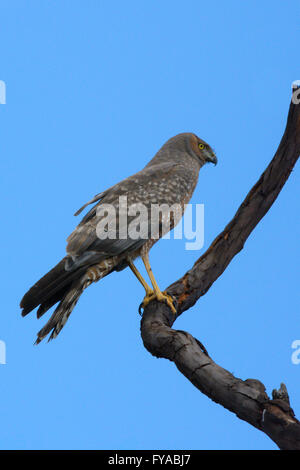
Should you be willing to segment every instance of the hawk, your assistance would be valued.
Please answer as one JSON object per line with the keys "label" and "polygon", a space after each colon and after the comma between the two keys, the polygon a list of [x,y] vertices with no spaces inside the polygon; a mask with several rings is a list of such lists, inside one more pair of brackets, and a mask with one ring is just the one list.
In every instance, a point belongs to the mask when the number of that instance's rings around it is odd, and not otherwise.
{"label": "hawk", "polygon": [[[207,143],[192,133],[181,133],[169,139],[142,170],[95,196],[74,214],[79,215],[88,205],[96,203],[86,214],[67,240],[66,256],[28,291],[21,300],[22,316],[26,315],[37,307],[37,318],[39,318],[54,305],[59,302],[54,312],[46,324],[37,334],[36,345],[50,333],[49,341],[57,336],[65,324],[83,291],[92,283],[96,282],[114,271],[119,271],[129,266],[146,291],[142,306],[144,307],[153,299],[167,303],[175,314],[175,305],[172,297],[165,292],[161,291],[154,277],[149,260],[149,251],[156,241],[175,226],[182,216],[186,205],[189,201],[196,186],[200,168],[207,162],[217,163],[216,155]],[[133,233],[128,230],[136,218],[128,208],[126,214],[121,212],[121,198],[126,198],[127,208],[138,207],[142,204],[146,211],[139,221],[140,230]],[[164,214],[160,213],[157,228],[153,231],[153,221],[150,210],[154,206],[180,207],[180,212],[174,210],[169,216],[169,227],[165,223]],[[134,259],[141,257],[151,282],[151,288],[134,265]],[[99,234],[99,224],[103,226],[103,221],[108,222]],[[107,208],[113,209],[109,217]]]}

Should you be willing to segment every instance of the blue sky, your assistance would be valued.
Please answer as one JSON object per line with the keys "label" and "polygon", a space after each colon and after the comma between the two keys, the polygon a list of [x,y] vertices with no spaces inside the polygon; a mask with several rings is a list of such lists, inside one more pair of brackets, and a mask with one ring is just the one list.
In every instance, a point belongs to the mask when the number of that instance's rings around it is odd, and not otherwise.
{"label": "blue sky", "polygon": [[[169,361],[153,358],[144,348],[140,337],[138,307],[145,293],[129,270],[113,274],[85,292],[60,336],[55,341],[34,347],[35,334],[46,320],[37,320],[34,313],[22,320],[18,305],[23,293],[64,255],[67,237],[78,222],[72,214],[92,196],[142,168],[168,138],[180,132],[193,131],[215,148],[220,164],[203,168],[192,202],[205,204],[205,244],[201,252],[185,251],[184,240],[163,240],[150,251],[152,266],[160,285],[165,287],[182,275],[204,251],[233,215],[274,154],[284,129],[290,98],[292,80],[300,79],[297,52],[299,40],[299,1],[210,2],[166,0],[162,2],[114,1],[4,1],[0,5],[1,77],[7,85],[7,104],[0,106],[1,131],[2,247],[0,339],[6,343],[7,364],[1,364],[0,447],[6,449],[270,449],[277,448],[267,437],[210,400],[191,385]],[[255,378],[266,384],[268,394],[283,381],[287,385],[294,411],[300,416],[299,376],[300,366],[292,363],[292,341],[300,339],[299,318],[299,165],[293,172],[274,205],[222,276],[196,305],[178,319],[174,326],[188,331],[204,343],[214,360],[242,379]]]}

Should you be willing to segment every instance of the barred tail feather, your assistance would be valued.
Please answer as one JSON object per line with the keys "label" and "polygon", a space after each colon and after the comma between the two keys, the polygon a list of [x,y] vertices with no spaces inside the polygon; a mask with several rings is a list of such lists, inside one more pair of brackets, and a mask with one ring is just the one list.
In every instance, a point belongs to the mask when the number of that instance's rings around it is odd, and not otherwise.
{"label": "barred tail feather", "polygon": [[57,336],[64,326],[78,301],[85,288],[91,283],[84,275],[80,280],[74,281],[69,290],[65,295],[57,307],[49,320],[43,328],[38,332],[37,337],[35,344],[38,344],[51,332],[48,342]]}
{"label": "barred tail feather", "polygon": [[[113,259],[110,263],[105,261],[104,261],[98,265],[91,266],[80,278],[72,282],[72,283],[61,299],[61,300],[51,317],[44,327],[38,332],[35,344],[38,344],[50,333],[49,341],[57,337],[64,326],[83,292],[91,283],[96,282],[104,277],[114,269],[116,263]],[[56,299],[54,298],[40,306],[38,313],[38,317],[51,307]]]}

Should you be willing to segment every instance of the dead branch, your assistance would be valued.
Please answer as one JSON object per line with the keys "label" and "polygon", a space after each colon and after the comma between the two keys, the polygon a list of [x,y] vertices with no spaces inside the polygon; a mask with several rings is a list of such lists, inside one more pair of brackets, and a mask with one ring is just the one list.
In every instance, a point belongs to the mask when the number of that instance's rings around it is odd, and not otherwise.
{"label": "dead branch", "polygon": [[279,390],[274,390],[272,400],[267,396],[264,385],[260,381],[253,379],[241,380],[215,363],[200,342],[188,333],[171,328],[176,318],[195,304],[200,297],[204,295],[215,281],[224,271],[235,255],[241,251],[248,237],[273,204],[290,174],[300,154],[300,123],[299,86],[294,87],[285,131],[274,157],[264,172],[243,201],[232,220],[216,238],[208,249],[195,263],[191,269],[166,290],[176,298],[178,305],[176,317],[165,304],[153,301],[145,309],[141,324],[141,332],[144,345],[153,356],[166,358],[174,362],[179,370],[203,393],[216,402],[233,412],[239,417],[264,432],[282,449],[300,449],[300,422],[296,419],[290,406],[288,394],[284,383]]}

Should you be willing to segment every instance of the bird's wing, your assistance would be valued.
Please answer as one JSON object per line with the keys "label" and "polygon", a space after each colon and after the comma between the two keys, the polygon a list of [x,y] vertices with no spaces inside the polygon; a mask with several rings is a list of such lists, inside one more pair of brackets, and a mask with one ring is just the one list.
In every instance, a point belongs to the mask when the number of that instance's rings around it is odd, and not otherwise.
{"label": "bird's wing", "polygon": [[[77,227],[68,238],[67,252],[73,259],[76,263],[76,267],[98,258],[100,254],[102,259],[106,257],[118,255],[128,251],[133,251],[137,249],[145,243],[147,237],[132,238],[129,236],[123,239],[118,237],[113,239],[108,235],[106,239],[101,239],[97,236],[96,227],[102,217],[97,214],[104,204],[110,204],[117,209],[120,196],[127,196],[128,205],[141,202],[147,207],[154,202],[160,203],[159,195],[154,191],[158,184],[163,184],[162,179],[171,178],[179,165],[172,162],[167,162],[151,166],[146,168],[124,180],[107,190],[97,195],[83,207],[98,201],[83,218]],[[126,227],[122,227],[122,219],[119,220],[118,210],[116,210],[116,217],[117,233],[127,227],[136,216],[127,216]],[[141,232],[147,235],[149,228],[148,212],[146,217],[142,218],[141,223]],[[152,199],[148,199],[151,193]]]}
{"label": "bird's wing", "polygon": [[79,209],[75,212],[74,216],[76,216],[80,214],[87,206],[96,202],[102,199],[106,195],[109,190],[109,189],[96,195],[90,200],[86,203]]}

